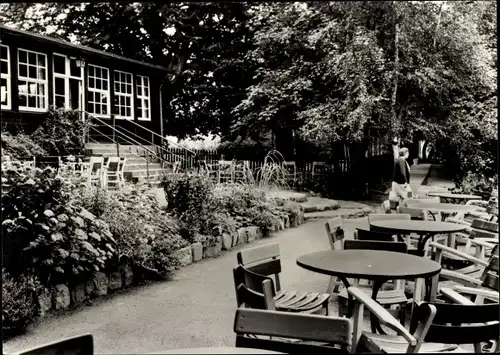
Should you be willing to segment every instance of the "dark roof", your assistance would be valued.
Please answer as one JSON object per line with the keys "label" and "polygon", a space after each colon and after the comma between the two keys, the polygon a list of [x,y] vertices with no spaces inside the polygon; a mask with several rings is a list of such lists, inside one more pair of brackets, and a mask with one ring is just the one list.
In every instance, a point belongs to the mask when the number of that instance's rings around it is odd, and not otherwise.
{"label": "dark roof", "polygon": [[96,54],[103,56],[117,59],[152,68],[164,71],[169,71],[165,67],[140,61],[111,53],[99,50],[89,47],[76,44],[63,40],[59,39],[37,34],[34,33],[0,25],[0,31],[4,30],[23,35],[28,36],[34,37],[43,41],[46,41],[58,44],[77,49],[83,52],[86,52]]}

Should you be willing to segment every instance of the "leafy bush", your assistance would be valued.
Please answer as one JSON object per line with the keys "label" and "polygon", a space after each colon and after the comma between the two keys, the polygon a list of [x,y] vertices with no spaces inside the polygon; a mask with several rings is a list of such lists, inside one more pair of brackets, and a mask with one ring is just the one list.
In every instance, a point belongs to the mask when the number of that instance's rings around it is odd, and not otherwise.
{"label": "leafy bush", "polygon": [[172,212],[180,221],[183,236],[191,242],[194,241],[194,236],[198,233],[206,223],[212,213],[213,205],[211,202],[213,198],[212,192],[213,188],[209,178],[204,175],[186,175],[174,175],[166,176],[162,182],[168,204],[168,210]]}
{"label": "leafy bush", "polygon": [[2,270],[2,333],[5,338],[10,337],[24,331],[29,324],[36,319],[39,313],[39,307],[38,298],[42,288],[40,282],[33,276],[20,275],[17,279],[12,278],[6,270]]}
{"label": "leafy bush", "polygon": [[42,146],[49,155],[56,155],[60,156],[71,155],[81,155],[85,153],[85,140],[84,138],[88,131],[90,126],[89,120],[82,120],[79,112],[75,110],[55,109],[51,108],[48,113],[47,117],[31,136],[34,139]]}
{"label": "leafy bush", "polygon": [[478,194],[488,199],[492,191],[498,184],[498,175],[488,178],[481,174],[475,173],[469,171],[462,180],[458,187],[455,191],[459,191],[463,193],[470,194]]}
{"label": "leafy bush", "polygon": [[2,228],[4,243],[4,253],[3,266],[15,277],[26,272],[34,273],[45,284],[54,284],[76,280],[90,276],[92,272],[105,269],[117,262],[116,244],[106,224],[84,209],[71,204],[71,194],[77,187],[57,174],[52,168],[40,169],[25,169],[13,163],[2,165]]}
{"label": "leafy bush", "polygon": [[108,223],[111,233],[115,236],[117,247],[121,255],[125,255],[137,265],[141,265],[156,270],[165,277],[179,266],[178,260],[170,254],[190,244],[180,236],[180,229],[176,220],[160,207],[154,196],[147,194],[144,187],[127,185],[118,191],[110,191],[97,188],[83,188],[76,192],[81,205],[95,214]]}
{"label": "leafy bush", "polygon": [[16,135],[12,135],[7,132],[1,132],[2,150],[2,155],[7,155],[12,157],[16,159],[29,158],[35,156],[39,156],[48,155],[45,149],[36,141],[29,135],[23,133],[19,133]]}

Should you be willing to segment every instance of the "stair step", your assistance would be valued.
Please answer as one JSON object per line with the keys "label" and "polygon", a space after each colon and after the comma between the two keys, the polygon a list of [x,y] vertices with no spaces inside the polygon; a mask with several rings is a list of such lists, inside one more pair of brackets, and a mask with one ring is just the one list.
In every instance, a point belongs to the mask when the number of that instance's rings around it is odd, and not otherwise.
{"label": "stair step", "polygon": [[130,164],[127,162],[123,170],[127,172],[132,171],[147,171],[149,168],[149,171],[158,171],[156,170],[162,171],[162,165],[159,163],[151,163],[147,164],[143,162],[139,164]]}

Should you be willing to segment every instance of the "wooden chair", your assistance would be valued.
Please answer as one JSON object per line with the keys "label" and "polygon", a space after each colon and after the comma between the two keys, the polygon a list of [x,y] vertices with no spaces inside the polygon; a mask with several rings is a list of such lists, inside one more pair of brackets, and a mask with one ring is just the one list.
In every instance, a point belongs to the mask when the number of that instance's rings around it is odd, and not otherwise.
{"label": "wooden chair", "polygon": [[398,206],[396,210],[398,214],[409,214],[411,220],[436,220],[436,219],[433,214],[431,219],[429,219],[429,213],[425,210],[421,209],[417,207],[408,207]]}
{"label": "wooden chair", "polygon": [[246,182],[247,180],[247,173],[249,169],[249,162],[250,161],[247,160],[236,163],[234,166],[233,172],[233,176],[234,182]]}
{"label": "wooden chair", "polygon": [[[354,320],[353,349],[357,352],[394,353],[445,352],[466,352],[458,345],[467,344],[474,344],[475,350],[481,350],[480,343],[498,339],[500,331],[500,323],[498,319],[500,308],[499,304],[491,304],[471,305],[421,302],[416,304],[413,312],[409,331],[405,328],[381,306],[374,301],[361,290],[355,287],[350,287],[348,291],[355,301]],[[397,332],[398,336],[374,334],[362,331],[364,306],[379,319],[380,323]]]}
{"label": "wooden chair", "polygon": [[426,203],[440,203],[440,201],[439,197],[430,197],[426,198],[410,199],[409,198],[406,202],[408,208],[409,207],[416,206],[418,209],[418,205]]}
{"label": "wooden chair", "polygon": [[90,157],[90,161],[87,172],[87,180],[88,186],[96,185],[101,187],[105,187],[104,182],[104,170],[105,172],[104,157],[99,157],[93,156]]}
{"label": "wooden chair", "polygon": [[287,181],[292,180],[292,181],[296,181],[296,171],[297,173],[296,162],[294,161],[284,161],[283,164],[283,168],[286,169],[287,172],[285,178]]}
{"label": "wooden chair", "polygon": [[408,214],[401,213],[397,214],[393,214],[387,215],[389,214],[383,214],[371,213],[369,214],[368,215],[368,222],[370,223],[376,221],[398,220],[410,220],[411,216]]}
{"label": "wooden chair", "polygon": [[328,306],[330,299],[330,294],[326,294],[310,292],[282,291],[279,275],[281,268],[280,255],[278,242],[246,249],[237,253],[237,261],[239,265],[252,272],[266,277],[274,275],[273,290],[276,294],[274,299],[278,310],[297,312],[313,313],[323,308],[328,315]]}
{"label": "wooden chair", "polygon": [[49,355],[60,354],[83,355],[94,355],[94,349],[93,338],[91,334],[85,334],[83,335],[76,336],[68,338],[32,348],[28,350],[22,351],[10,355]]}
{"label": "wooden chair", "polygon": [[106,164],[105,177],[106,175],[105,183],[108,188],[110,184],[114,186],[113,187],[117,188],[121,186],[122,178],[121,176],[120,178],[120,163],[123,167],[124,166],[120,157],[109,157]]}
{"label": "wooden chair", "polygon": [[[306,353],[317,354],[349,354],[351,349],[352,325],[350,319],[338,317],[327,317],[319,315],[294,314],[285,312],[251,309],[239,308],[236,312],[234,324],[234,331],[236,335],[236,347],[240,347],[260,349],[275,351],[287,354],[302,354]],[[269,336],[270,338],[263,339],[258,336]]]}
{"label": "wooden chair", "polygon": [[213,164],[210,164],[205,160],[204,159],[201,163],[202,167],[204,168],[207,173],[208,176],[213,183],[217,183],[219,181],[218,176],[218,166],[215,170]]}
{"label": "wooden chair", "polygon": [[[398,280],[392,285],[392,289],[381,289],[377,295],[377,302],[383,306],[390,307],[397,306],[395,311],[399,314],[399,319],[403,325],[405,321],[405,313],[408,300],[405,294],[405,287],[404,280]],[[345,240],[344,245],[344,250],[360,249],[369,250],[379,250],[406,253],[407,251],[407,244],[400,242],[370,241],[352,240]],[[347,307],[348,294],[345,288],[342,288],[339,293],[339,315],[344,315]],[[371,295],[372,291],[371,285],[360,285],[358,279],[352,280],[352,285],[357,287],[368,295]]]}
{"label": "wooden chair", "polygon": [[479,259],[468,254],[449,247],[434,243],[430,243],[437,249],[433,260],[441,264],[442,253],[446,252],[461,257],[462,259],[470,261],[473,264],[459,270],[450,270],[442,269],[440,273],[433,277],[431,286],[430,295],[431,302],[436,300],[441,288],[456,286],[457,284],[469,287],[486,287],[498,291],[498,276],[499,272],[498,259],[498,245],[493,247],[492,254],[489,261]]}
{"label": "wooden chair", "polygon": [[[343,225],[341,217],[336,217],[328,220],[325,224],[325,226],[329,242],[332,250],[343,250],[344,232]],[[326,292],[327,294],[338,293],[339,289],[343,284],[339,278],[331,276],[328,285]]]}
{"label": "wooden chair", "polygon": [[354,232],[354,240],[369,241],[373,241],[392,242],[396,241],[394,235],[387,233],[373,231],[356,228]]}
{"label": "wooden chair", "polygon": [[314,161],[312,165],[312,176],[313,178],[318,175],[321,175],[323,172],[326,166],[326,163],[324,162],[318,162]]}

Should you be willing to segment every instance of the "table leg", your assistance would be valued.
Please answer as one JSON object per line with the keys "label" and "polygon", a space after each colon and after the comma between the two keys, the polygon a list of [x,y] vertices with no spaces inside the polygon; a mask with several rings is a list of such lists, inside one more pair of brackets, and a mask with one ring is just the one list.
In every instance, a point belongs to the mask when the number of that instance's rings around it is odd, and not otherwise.
{"label": "table leg", "polygon": [[417,245],[418,255],[423,256],[425,255],[425,251],[424,249],[428,239],[432,237],[433,233],[431,233],[424,235],[420,235],[419,241],[418,241]]}
{"label": "table leg", "polygon": [[[370,313],[370,321],[372,334],[373,333],[379,332],[378,333],[383,335],[387,335],[387,333],[382,329],[379,321],[377,317]],[[377,297],[377,295],[381,287],[386,281],[387,280],[376,280],[373,282],[372,295],[372,299],[376,301]]]}
{"label": "table leg", "polygon": [[[351,294],[347,293],[348,295],[348,305],[346,315],[347,318],[351,318],[353,314],[354,306],[354,300]],[[347,278],[345,277],[340,277],[339,275],[339,278],[342,282],[346,288],[346,291],[350,286],[350,284]]]}

